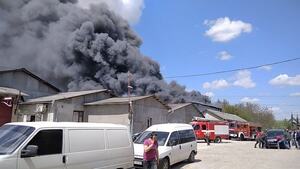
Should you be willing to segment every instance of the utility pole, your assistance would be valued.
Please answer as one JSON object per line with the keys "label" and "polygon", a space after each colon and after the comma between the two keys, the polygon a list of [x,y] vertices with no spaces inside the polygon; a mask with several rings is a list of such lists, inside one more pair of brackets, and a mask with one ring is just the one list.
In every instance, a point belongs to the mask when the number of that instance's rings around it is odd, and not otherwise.
{"label": "utility pole", "polygon": [[131,95],[131,91],[133,88],[131,85],[131,74],[128,70],[128,87],[127,85],[128,91],[128,101],[129,105],[128,110],[129,114],[128,116],[130,124],[129,123],[130,131],[131,135],[133,135],[133,113],[132,104]]}

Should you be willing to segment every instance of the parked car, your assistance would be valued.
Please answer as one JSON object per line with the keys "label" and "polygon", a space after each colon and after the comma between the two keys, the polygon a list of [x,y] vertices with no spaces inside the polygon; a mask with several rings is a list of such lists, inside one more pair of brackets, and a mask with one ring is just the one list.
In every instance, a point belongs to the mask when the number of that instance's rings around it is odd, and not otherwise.
{"label": "parked car", "polygon": [[289,139],[288,134],[285,130],[281,129],[271,129],[267,131],[266,136],[267,134],[266,141],[266,147],[269,148],[281,148],[283,149],[290,148],[288,143]]}
{"label": "parked car", "polygon": [[135,156],[134,163],[135,167],[138,168],[143,166],[143,157],[144,149],[143,144],[145,140],[149,138],[151,133],[154,132],[157,136],[158,142],[159,148],[158,146],[159,156],[159,168],[164,169],[168,169],[172,165],[179,162],[184,160],[188,160],[189,162],[193,162],[197,153],[197,147],[196,138],[192,126],[188,124],[172,123],[167,124],[162,124],[154,125],[150,127],[141,134],[134,142],[134,158]]}
{"label": "parked car", "polygon": [[133,146],[128,128],[122,125],[93,123],[77,123],[55,122],[25,122],[21,123],[10,123],[6,124],[0,128],[0,163],[1,169],[57,169],[62,168],[74,169],[109,168],[129,168],[133,167]]}

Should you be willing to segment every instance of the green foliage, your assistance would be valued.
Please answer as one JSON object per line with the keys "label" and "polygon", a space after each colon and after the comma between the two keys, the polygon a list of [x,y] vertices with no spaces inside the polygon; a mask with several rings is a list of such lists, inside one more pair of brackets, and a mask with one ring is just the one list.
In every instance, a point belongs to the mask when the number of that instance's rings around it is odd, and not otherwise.
{"label": "green foliage", "polygon": [[252,122],[259,123],[264,129],[267,128],[272,128],[276,127],[277,123],[272,112],[272,111],[265,107],[263,107],[258,104],[248,103],[242,104],[230,105],[228,101],[225,100],[221,102],[219,100],[218,103],[221,104],[224,112],[233,114],[237,115],[246,120],[250,122]]}
{"label": "green foliage", "polygon": [[275,126],[275,128],[292,129],[292,124],[286,119],[282,120],[277,120]]}

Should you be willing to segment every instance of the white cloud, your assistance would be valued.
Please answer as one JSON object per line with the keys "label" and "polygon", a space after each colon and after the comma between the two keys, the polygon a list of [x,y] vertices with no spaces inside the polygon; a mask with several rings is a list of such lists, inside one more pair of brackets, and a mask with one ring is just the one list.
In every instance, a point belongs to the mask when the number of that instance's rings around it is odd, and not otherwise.
{"label": "white cloud", "polygon": [[79,6],[83,8],[88,9],[89,8],[91,4],[95,4],[106,3],[110,9],[121,16],[130,23],[133,24],[137,23],[141,17],[142,11],[144,8],[144,0],[79,0],[78,3]]}
{"label": "white cloud", "polygon": [[219,89],[229,87],[229,83],[225,80],[223,79],[219,79],[221,80],[215,80],[211,82],[207,82],[203,83],[203,88],[206,89]]}
{"label": "white cloud", "polygon": [[272,70],[272,66],[263,66],[259,69],[262,69],[268,71]]}
{"label": "white cloud", "polygon": [[204,94],[204,95],[210,97],[214,97],[214,93],[212,92],[207,92],[205,93]]}
{"label": "white cloud", "polygon": [[205,89],[211,89],[209,90],[215,89],[219,89],[226,88],[232,86],[236,86],[246,88],[252,88],[256,86],[256,85],[252,80],[251,76],[251,72],[247,70],[242,70],[244,71],[240,71],[237,73],[235,75],[230,81],[227,81],[223,79],[217,80],[215,80],[211,82],[207,82],[203,83],[202,87]]}
{"label": "white cloud", "polygon": [[269,83],[272,85],[285,85],[296,86],[300,85],[300,75],[296,75],[295,77],[290,77],[286,74],[281,74],[276,77],[270,80]]}
{"label": "white cloud", "polygon": [[235,81],[233,83],[234,86],[237,86],[245,88],[252,88],[256,86],[256,84],[252,81],[251,76],[251,72],[247,70],[242,70],[244,71],[239,71],[235,76]]}
{"label": "white cloud", "polygon": [[211,38],[212,38],[213,41],[220,42],[227,42],[233,39],[238,37],[241,33],[245,32],[246,33],[250,33],[252,30],[252,25],[248,23],[246,23],[240,20],[232,20],[232,21],[227,17],[223,17],[225,18],[219,18],[216,20],[206,20],[205,19],[204,24],[209,26],[211,28],[205,32],[205,35]]}
{"label": "white cloud", "polygon": [[271,107],[267,109],[269,109],[269,110],[275,113],[280,111],[281,110],[280,107]]}
{"label": "white cloud", "polygon": [[240,101],[244,103],[254,103],[259,101],[259,99],[255,98],[253,98],[245,97],[240,100]]}
{"label": "white cloud", "polygon": [[218,53],[218,59],[222,60],[223,61],[228,60],[232,58],[232,54],[231,56],[227,51],[222,51]]}
{"label": "white cloud", "polygon": [[291,93],[290,96],[292,96],[296,97],[300,96],[300,92],[295,92],[297,93]]}

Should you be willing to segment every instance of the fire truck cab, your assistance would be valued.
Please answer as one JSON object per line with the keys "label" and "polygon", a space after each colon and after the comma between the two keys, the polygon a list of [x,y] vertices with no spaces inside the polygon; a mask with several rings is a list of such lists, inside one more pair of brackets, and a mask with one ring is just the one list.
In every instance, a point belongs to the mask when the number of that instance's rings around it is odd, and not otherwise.
{"label": "fire truck cab", "polygon": [[227,122],[225,121],[216,121],[208,120],[204,118],[200,118],[193,120],[191,123],[194,129],[195,134],[198,140],[205,140],[205,137],[208,132],[210,142],[211,141],[215,141],[213,142],[219,143],[223,140],[221,139],[228,139],[229,137],[229,126]]}

